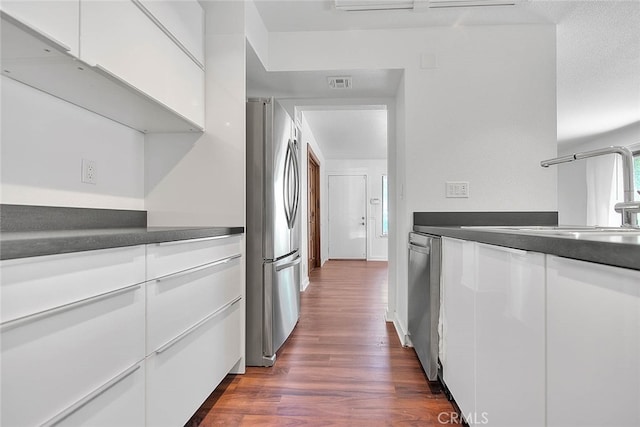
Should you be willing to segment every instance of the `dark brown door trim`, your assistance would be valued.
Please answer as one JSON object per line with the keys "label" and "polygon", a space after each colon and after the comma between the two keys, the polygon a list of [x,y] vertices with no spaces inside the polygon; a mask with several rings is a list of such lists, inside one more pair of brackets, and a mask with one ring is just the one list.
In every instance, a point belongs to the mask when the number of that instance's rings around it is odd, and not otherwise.
{"label": "dark brown door trim", "polygon": [[320,222],[320,162],[309,144],[307,144],[308,158],[308,271],[310,272],[315,268],[319,268],[321,265]]}

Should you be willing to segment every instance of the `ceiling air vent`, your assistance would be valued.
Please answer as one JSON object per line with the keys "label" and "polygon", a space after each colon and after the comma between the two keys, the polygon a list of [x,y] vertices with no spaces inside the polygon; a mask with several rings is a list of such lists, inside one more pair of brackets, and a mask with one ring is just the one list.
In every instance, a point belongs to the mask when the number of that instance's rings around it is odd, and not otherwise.
{"label": "ceiling air vent", "polygon": [[427,5],[430,8],[451,8],[474,7],[499,6],[512,6],[519,2],[523,0],[428,0]]}
{"label": "ceiling air vent", "polygon": [[348,11],[360,11],[383,10],[413,9],[414,5],[414,0],[335,0],[335,7],[337,10]]}
{"label": "ceiling air vent", "polygon": [[333,89],[351,89],[352,87],[352,78],[349,76],[343,76],[341,77],[329,77],[327,78],[329,87]]}
{"label": "ceiling air vent", "polygon": [[355,11],[398,10],[406,9],[413,10],[428,8],[455,8],[476,7],[499,6],[511,6],[528,1],[526,0],[335,0],[335,9],[343,11]]}

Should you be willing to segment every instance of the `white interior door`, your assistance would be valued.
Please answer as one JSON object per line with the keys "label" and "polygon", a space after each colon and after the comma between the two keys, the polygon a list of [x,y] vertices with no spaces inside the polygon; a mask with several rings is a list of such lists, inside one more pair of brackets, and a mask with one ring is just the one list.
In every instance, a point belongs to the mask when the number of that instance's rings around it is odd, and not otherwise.
{"label": "white interior door", "polygon": [[330,175],[328,192],[329,214],[329,259],[366,259],[366,237],[367,233],[366,216],[366,176],[362,175]]}

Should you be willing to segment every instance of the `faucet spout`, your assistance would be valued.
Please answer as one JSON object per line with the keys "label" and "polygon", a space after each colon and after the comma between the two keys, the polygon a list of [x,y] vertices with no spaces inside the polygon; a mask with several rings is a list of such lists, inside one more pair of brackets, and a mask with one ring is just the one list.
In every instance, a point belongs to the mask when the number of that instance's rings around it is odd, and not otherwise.
{"label": "faucet spout", "polygon": [[[540,164],[543,168],[552,165],[604,155],[613,154],[619,154],[622,158],[623,186],[623,191],[624,203],[633,203],[635,195],[634,184],[633,159],[633,153],[628,148],[620,146],[612,146],[604,148],[582,152],[541,161]],[[622,216],[622,226],[627,227],[638,227],[637,215],[632,209],[620,209]]]}

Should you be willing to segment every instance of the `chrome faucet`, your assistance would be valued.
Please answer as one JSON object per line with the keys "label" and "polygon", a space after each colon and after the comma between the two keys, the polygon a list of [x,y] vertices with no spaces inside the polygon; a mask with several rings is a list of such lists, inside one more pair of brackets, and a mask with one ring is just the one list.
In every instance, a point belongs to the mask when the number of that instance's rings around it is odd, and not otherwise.
{"label": "chrome faucet", "polygon": [[610,154],[618,154],[622,156],[623,184],[624,193],[623,195],[624,201],[616,204],[614,209],[622,215],[622,227],[638,227],[637,215],[640,211],[640,202],[635,201],[633,162],[633,154],[628,148],[619,146],[611,146],[604,148],[576,153],[551,159],[540,161],[541,167],[548,167],[552,165],[593,157]]}

